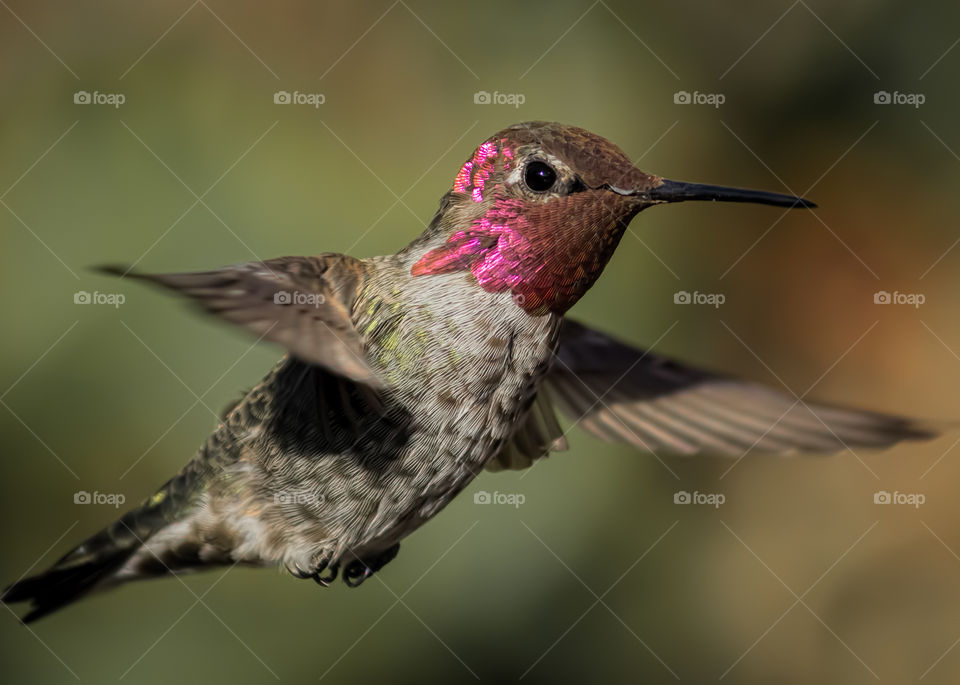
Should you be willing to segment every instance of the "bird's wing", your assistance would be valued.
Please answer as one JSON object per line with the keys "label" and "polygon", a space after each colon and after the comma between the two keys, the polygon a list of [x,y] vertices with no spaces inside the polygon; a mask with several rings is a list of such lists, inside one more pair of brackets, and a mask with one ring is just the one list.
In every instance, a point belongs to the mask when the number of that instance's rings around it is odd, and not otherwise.
{"label": "bird's wing", "polygon": [[784,454],[794,452],[831,452],[858,446],[884,447],[905,440],[928,439],[936,436],[936,432],[914,420],[874,412],[809,403],[794,396],[751,382],[741,381],[702,371],[630,346],[570,320],[563,321],[557,355],[546,383],[559,406],[587,431],[607,441],[628,443],[647,451],[687,454],[743,455],[746,451]]}
{"label": "bird's wing", "polygon": [[314,257],[286,257],[234,265],[211,271],[164,274],[146,274],[115,266],[100,267],[103,272],[157,283],[191,298],[207,311],[244,328],[256,335],[281,344],[300,360],[323,367],[334,373],[373,387],[379,387],[380,382],[366,360],[360,335],[352,323],[350,311],[363,280],[362,261],[343,255],[326,254]]}

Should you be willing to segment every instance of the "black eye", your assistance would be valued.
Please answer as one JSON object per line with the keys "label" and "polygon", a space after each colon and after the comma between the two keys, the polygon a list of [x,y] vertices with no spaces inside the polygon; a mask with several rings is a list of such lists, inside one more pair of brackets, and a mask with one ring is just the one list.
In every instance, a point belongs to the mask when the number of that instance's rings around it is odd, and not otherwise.
{"label": "black eye", "polygon": [[557,177],[556,171],[549,165],[541,161],[532,161],[526,165],[524,173],[524,180],[527,186],[532,190],[536,192],[544,192],[550,190],[556,181]]}

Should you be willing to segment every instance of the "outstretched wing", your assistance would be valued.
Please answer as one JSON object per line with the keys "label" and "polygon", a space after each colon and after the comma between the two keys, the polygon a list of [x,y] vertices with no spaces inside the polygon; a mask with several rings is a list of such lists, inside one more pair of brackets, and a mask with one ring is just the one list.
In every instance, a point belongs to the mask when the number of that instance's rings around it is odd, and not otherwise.
{"label": "outstretched wing", "polygon": [[625,442],[648,451],[689,454],[701,453],[739,456],[747,451],[772,453],[829,452],[857,446],[883,447],[905,440],[930,439],[937,433],[915,420],[873,412],[811,403],[756,383],[741,381],[705,372],[630,346],[570,320],[564,320],[556,359],[547,380],[555,402],[582,427],[599,438],[614,442]]}
{"label": "outstretched wing", "polygon": [[295,357],[372,387],[379,387],[380,381],[366,362],[360,335],[353,325],[350,312],[364,277],[362,262],[351,257],[333,253],[312,257],[286,257],[234,265],[211,271],[167,274],[144,274],[116,266],[100,267],[103,272],[157,283],[191,298],[207,311],[248,330],[256,335],[281,344]]}

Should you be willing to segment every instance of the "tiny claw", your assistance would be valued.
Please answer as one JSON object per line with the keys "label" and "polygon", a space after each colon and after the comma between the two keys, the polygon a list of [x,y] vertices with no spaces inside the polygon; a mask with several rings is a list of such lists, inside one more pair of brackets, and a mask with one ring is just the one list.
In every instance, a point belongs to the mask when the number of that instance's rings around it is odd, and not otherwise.
{"label": "tiny claw", "polygon": [[[334,564],[328,568],[325,562],[320,569],[312,576],[316,583],[324,587],[328,587],[337,578],[339,571],[339,564]],[[322,575],[324,571],[328,571],[326,576]]]}
{"label": "tiny claw", "polygon": [[360,585],[373,574],[373,570],[369,566],[358,560],[354,560],[345,568],[343,582],[349,587],[354,588]]}
{"label": "tiny claw", "polygon": [[[331,560],[331,556],[328,552],[317,564],[314,571],[310,576],[314,579],[317,584],[326,587],[337,578],[339,567],[339,563],[330,564]],[[327,575],[323,575],[324,571],[327,571]]]}

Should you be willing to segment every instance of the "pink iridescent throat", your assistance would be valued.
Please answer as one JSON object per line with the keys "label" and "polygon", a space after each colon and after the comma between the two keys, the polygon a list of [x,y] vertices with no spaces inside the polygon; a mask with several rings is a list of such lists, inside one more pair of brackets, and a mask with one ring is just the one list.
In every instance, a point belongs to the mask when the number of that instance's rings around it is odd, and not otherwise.
{"label": "pink iridescent throat", "polygon": [[428,252],[410,269],[413,276],[444,273],[468,269],[475,275],[480,285],[489,292],[501,292],[518,288],[536,271],[536,265],[530,262],[534,254],[533,246],[523,233],[528,221],[521,213],[522,202],[514,200],[499,200],[488,212],[474,222],[468,229],[455,232],[443,247]]}
{"label": "pink iridescent throat", "polygon": [[428,252],[410,268],[413,277],[469,270],[484,290],[495,293],[510,292],[516,304],[532,315],[551,313],[562,314],[586,292],[599,275],[622,234],[622,225],[611,219],[600,198],[592,196],[593,192],[578,193],[576,198],[559,198],[552,201],[549,208],[542,205],[531,206],[519,200],[497,199],[485,214],[472,222],[468,228],[454,232],[444,245]]}

